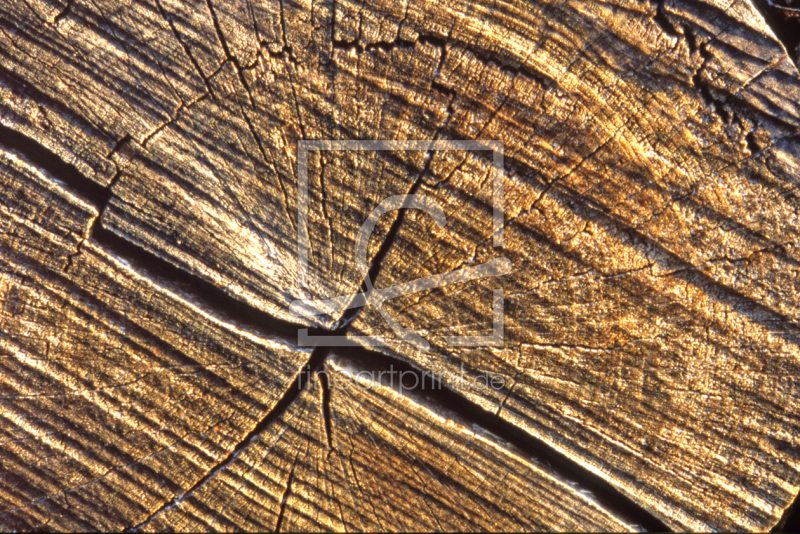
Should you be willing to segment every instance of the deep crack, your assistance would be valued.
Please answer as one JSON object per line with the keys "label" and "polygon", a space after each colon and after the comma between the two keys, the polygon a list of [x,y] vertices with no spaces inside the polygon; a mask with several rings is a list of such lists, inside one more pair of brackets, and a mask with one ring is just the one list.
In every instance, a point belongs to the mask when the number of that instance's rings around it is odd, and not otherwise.
{"label": "deep crack", "polygon": [[[112,197],[111,189],[95,183],[35,141],[11,129],[0,126],[6,146],[22,153],[25,157],[62,182],[68,188],[97,207],[100,214],[92,225],[92,238],[105,249],[161,283],[180,286],[181,292],[231,322],[263,331],[266,324],[272,333],[286,339],[295,334],[300,326],[276,319],[228,295],[216,286],[178,268],[166,261],[107,230],[97,223]],[[665,525],[606,481],[507,421],[473,403],[457,392],[449,389],[439,381],[430,388],[436,392],[419,391],[429,403],[447,407],[451,411],[491,432],[512,445],[545,463],[566,480],[580,481],[578,486],[592,492],[599,502],[615,513],[651,530],[666,530]],[[322,369],[330,353],[330,347],[320,346],[314,348],[306,364],[278,401],[233,448],[226,456],[189,488],[164,504],[130,530],[142,530],[163,513],[178,506],[226,468],[272,424],[293,405],[312,377],[321,381],[323,398],[322,408],[328,448],[332,450],[332,418],[330,402],[330,386]],[[362,367],[379,366],[420,372],[402,360],[352,346],[347,352],[361,362]],[[400,210],[378,252],[374,257],[367,276],[372,280],[377,278],[388,252],[396,240],[406,210]],[[421,170],[407,193],[414,194],[420,186],[433,158],[433,151],[429,150]],[[334,330],[315,330],[330,335],[346,336],[353,314],[345,324]],[[129,139],[125,136],[111,152],[117,152]],[[288,499],[292,475],[281,503]]]}
{"label": "deep crack", "polygon": [[[139,524],[126,531],[138,531],[146,527],[161,514],[178,506],[218,474],[231,465],[242,452],[259,438],[262,433],[276,420],[282,416],[295,402],[304,388],[302,381],[298,378],[292,381],[292,385],[286,390],[281,398],[251,430],[243,439],[239,441],[228,455],[211,469],[190,488],[163,505]],[[320,369],[328,355],[329,348],[325,347],[317,347],[313,351],[308,363],[300,373],[300,377],[305,373],[309,375]]]}

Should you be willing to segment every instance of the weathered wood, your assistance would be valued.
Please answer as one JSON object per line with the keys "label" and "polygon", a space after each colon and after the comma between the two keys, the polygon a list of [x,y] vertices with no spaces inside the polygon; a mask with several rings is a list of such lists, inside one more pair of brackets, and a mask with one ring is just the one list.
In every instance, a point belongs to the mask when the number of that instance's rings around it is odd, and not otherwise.
{"label": "weathered wood", "polygon": [[[625,499],[677,530],[765,530],[775,525],[800,490],[798,213],[800,82],[793,60],[750,0],[559,2],[445,0],[389,2],[23,0],[0,5],[0,123],[48,149],[86,177],[61,185],[36,162],[2,151],[4,323],[4,446],[0,528],[163,529],[626,529],[625,515],[584,498],[563,473],[552,473],[517,450],[468,429],[463,415],[442,418],[431,399],[405,396],[386,387],[321,393],[316,377],[299,390],[292,380],[307,362],[320,366],[324,353],[290,345],[268,325],[252,330],[134,265],[89,233],[111,232],[272,318],[334,330],[352,318],[341,304],[327,315],[297,318],[288,307],[293,300],[354,294],[364,282],[352,256],[360,225],[383,198],[414,191],[443,205],[449,222],[442,229],[420,211],[380,219],[368,248],[376,287],[386,287],[506,256],[514,265],[511,274],[401,297],[385,304],[394,318],[432,342],[428,353],[395,339],[382,317],[369,306],[349,323],[346,335],[384,339],[383,353],[438,375],[462,400],[465,413],[477,404],[611,485]],[[482,152],[314,152],[309,155],[309,287],[298,288],[298,141],[306,139],[497,139],[504,146],[505,233],[503,249],[492,247],[492,161]],[[459,348],[444,337],[489,332],[493,289],[504,290],[504,347]],[[324,368],[336,375],[357,374],[358,360],[329,360]],[[468,379],[486,373],[503,378],[503,388],[485,388]],[[102,191],[91,206],[68,191]],[[373,470],[370,462],[392,457],[400,463]],[[456,459],[471,469],[450,469]]]}
{"label": "weathered wood", "polygon": [[[498,529],[629,530],[633,528],[535,462],[449,413],[437,414],[376,382],[353,380],[359,369],[332,361],[325,370],[334,384],[326,423],[319,374],[300,374],[301,394],[278,419],[251,437],[246,436],[266,417],[310,355],[279,340],[227,324],[110,255],[86,235],[97,211],[14,153],[0,152],[0,178],[3,184],[1,245],[6,252],[0,271],[2,294],[2,463],[0,523],[4,529],[116,530],[137,525],[144,530],[271,529],[280,526],[304,529]],[[439,489],[425,496],[434,483]]]}
{"label": "weathered wood", "polygon": [[397,391],[397,376],[392,389],[386,376],[383,384],[344,358],[332,359],[325,369],[326,379],[333,384],[326,423],[322,380],[315,374],[308,375],[309,384],[288,411],[270,425],[233,463],[186,499],[165,510],[144,527],[145,531],[181,530],[192,531],[224,530],[445,531],[497,530],[512,531],[564,530],[569,531],[630,531],[636,527],[619,520],[583,494],[482,430],[447,412],[416,403],[412,397]]}
{"label": "weathered wood", "polygon": [[244,330],[222,321],[166,288],[139,274],[86,238],[89,226],[98,211],[10,153],[0,152],[1,215],[0,308],[0,411],[1,429],[0,525],[4,531],[51,527],[60,530],[123,530],[150,514],[152,509],[190,488],[206,471],[213,467],[271,410],[308,359],[308,352],[261,333]]}

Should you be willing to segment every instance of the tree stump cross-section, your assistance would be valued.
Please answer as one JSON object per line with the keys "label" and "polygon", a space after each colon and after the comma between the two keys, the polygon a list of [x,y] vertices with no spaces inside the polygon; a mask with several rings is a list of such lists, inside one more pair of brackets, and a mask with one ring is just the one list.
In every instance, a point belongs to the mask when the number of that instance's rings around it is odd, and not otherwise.
{"label": "tree stump cross-section", "polygon": [[[397,0],[7,0],[0,5],[0,531],[360,530],[763,531],[782,526],[800,489],[800,80],[792,2],[737,0],[551,0]],[[391,198],[417,199],[440,210],[388,209],[373,221],[365,251],[366,278],[355,257],[369,215]],[[394,149],[302,150],[305,142],[383,141]],[[490,264],[509,269],[422,287],[419,283]],[[352,299],[372,287],[394,298],[360,307]],[[298,300],[329,302],[323,313],[296,314]],[[485,149],[435,150],[445,141],[476,142]],[[453,343],[457,339],[488,339],[501,331],[500,343]],[[497,198],[502,216],[502,243],[496,239]],[[425,345],[396,335],[404,329]]]}

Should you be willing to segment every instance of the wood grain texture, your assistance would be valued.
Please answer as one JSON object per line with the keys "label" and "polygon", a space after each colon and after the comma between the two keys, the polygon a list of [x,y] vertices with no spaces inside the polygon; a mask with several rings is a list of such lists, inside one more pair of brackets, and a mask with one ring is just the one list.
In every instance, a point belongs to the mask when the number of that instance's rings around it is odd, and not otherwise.
{"label": "wood grain texture", "polygon": [[284,528],[294,530],[630,530],[637,527],[620,519],[543,466],[450,413],[438,413],[377,382],[354,381],[359,369],[335,359],[324,369],[334,387],[325,416],[319,374],[299,375],[300,395],[270,424],[255,434],[309,358],[308,350],[293,348],[284,341],[228,324],[106,252],[86,234],[98,211],[16,154],[0,151],[0,176],[3,185],[1,246],[5,252],[0,269],[2,391],[2,461],[0,525],[6,530],[117,530],[136,526],[144,530],[256,530]]}
{"label": "wood grain texture", "polygon": [[[502,251],[491,249],[491,185],[474,177],[484,176],[491,164],[474,156],[435,155],[419,191],[452,208],[448,227],[440,230],[429,217],[419,212],[405,218],[376,284],[383,287],[484,262],[501,255],[511,258],[515,272],[501,279],[454,286],[395,300],[391,312],[405,327],[424,332],[437,348],[429,354],[395,341],[380,314],[368,309],[356,319],[351,333],[387,337],[391,352],[439,375],[495,373],[505,377],[506,390],[476,389],[473,381],[451,381],[470,398],[534,434],[616,484],[676,529],[757,529],[776,522],[798,491],[797,432],[797,203],[793,195],[798,175],[795,98],[798,74],[778,43],[766,39],[750,4],[735,3],[715,18],[693,4],[665,3],[661,20],[671,35],[645,16],[602,17],[602,7],[590,14],[594,39],[579,39],[566,72],[559,72],[550,54],[538,48],[527,61],[556,81],[552,87],[539,86],[521,71],[504,73],[468,49],[450,48],[435,81],[456,93],[451,120],[442,136],[503,138],[510,175],[506,183],[506,244]],[[492,289],[506,289],[505,347],[494,349],[460,349],[449,346],[444,336],[491,333]],[[492,92],[509,98],[488,105],[477,125],[467,102],[481,99],[485,87],[470,80],[492,79]],[[520,25],[529,28],[547,21],[548,32],[570,33],[569,15],[549,17],[531,11]],[[501,18],[498,28],[514,24]]]}
{"label": "wood grain texture", "polygon": [[[13,152],[1,151],[0,167],[3,189],[0,279],[2,375],[2,461],[0,525],[6,530],[119,530],[135,526],[143,530],[255,530],[279,528],[307,530],[630,530],[637,527],[618,518],[555,473],[451,413],[436,413],[379,383],[353,380],[359,369],[333,360],[325,369],[333,386],[325,415],[319,374],[297,374],[309,358],[309,350],[294,348],[283,340],[228,324],[146,273],[138,272],[88,237],[89,224],[99,215],[94,208]],[[265,428],[259,430],[293,382],[301,388],[299,396]]]}
{"label": "wood grain texture", "polygon": [[98,212],[11,153],[0,151],[0,177],[4,193],[0,201],[2,257],[0,271],[1,432],[0,525],[4,531],[47,528],[61,530],[122,530],[143,519],[152,509],[188,489],[227,454],[272,409],[308,358],[308,350],[297,349],[281,340],[227,324],[173,292],[138,273],[86,238],[89,224]]}
{"label": "wood grain texture", "polygon": [[[0,123],[23,153],[0,150],[0,272],[3,421],[0,529],[222,529],[625,530],[633,525],[617,508],[593,501],[567,476],[531,459],[528,453],[469,428],[469,410],[486,410],[612,487],[625,507],[638,507],[675,530],[765,530],[774,527],[800,491],[798,212],[800,80],[786,49],[751,0],[568,1],[138,0],[22,0],[0,4]],[[448,222],[442,229],[420,211],[382,216],[368,246],[377,288],[506,257],[514,267],[506,276],[407,295],[386,303],[392,317],[432,342],[427,353],[395,339],[381,316],[369,307],[353,317],[342,307],[312,318],[294,316],[288,306],[299,297],[325,298],[354,293],[363,285],[353,257],[357,232],[368,215],[386,196],[421,193],[444,206]],[[359,360],[295,346],[280,333],[299,325],[386,341],[382,354],[440,376],[462,403],[458,415],[443,413],[429,397],[404,395],[381,384],[344,393],[313,380],[301,388],[294,379],[307,364],[337,376],[358,374]],[[492,247],[492,162],[485,152],[317,152],[309,155],[309,287],[298,289],[298,141],[315,139],[498,139],[504,144],[504,247]],[[504,289],[504,347],[453,348],[444,336],[488,333],[493,289]],[[220,291],[211,305],[109,245],[123,240],[157,266]],[[264,323],[253,327],[223,310],[233,301],[248,308]],[[44,148],[78,176],[64,177],[45,169]],[[503,388],[478,388],[473,378],[486,373],[503,378]]]}
{"label": "wood grain texture", "polygon": [[384,382],[341,356],[330,359],[323,371],[330,386],[329,406],[325,407],[322,379],[316,374],[307,375],[302,392],[283,416],[276,420],[233,463],[190,496],[155,517],[143,530],[155,532],[174,529],[191,531],[266,530],[312,531],[530,531],[553,530],[576,531],[631,531],[637,528],[613,516],[588,497],[482,429],[444,410],[435,410],[428,401],[421,404],[399,390],[396,376],[392,388],[386,375]]}

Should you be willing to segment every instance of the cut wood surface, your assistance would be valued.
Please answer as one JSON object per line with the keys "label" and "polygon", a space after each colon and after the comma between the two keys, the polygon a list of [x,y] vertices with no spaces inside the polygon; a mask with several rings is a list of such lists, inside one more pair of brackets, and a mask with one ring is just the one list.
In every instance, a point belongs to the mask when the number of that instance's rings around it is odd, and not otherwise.
{"label": "cut wood surface", "polygon": [[324,369],[326,379],[336,384],[328,401],[329,421],[325,424],[323,383],[313,374],[294,404],[262,432],[244,452],[195,492],[177,502],[142,527],[144,531],[183,530],[291,530],[382,531],[433,530],[446,531],[489,530],[518,531],[544,530],[591,531],[630,531],[636,527],[613,516],[587,496],[481,429],[445,411],[419,404],[389,385],[371,381],[346,359],[336,358]]}
{"label": "cut wood surface", "polygon": [[[749,0],[578,1],[126,0],[8,0],[0,9],[0,530],[636,530],[770,530],[785,517],[800,488],[800,75],[768,9]],[[342,298],[324,314],[297,316],[292,301],[355,295],[366,282],[353,257],[361,225],[385,197],[414,193],[441,205],[448,221],[442,226],[420,210],[393,211],[379,219],[368,244],[369,280],[381,289],[507,257],[511,273],[400,296],[383,304],[389,316],[431,343],[428,351],[398,338],[374,305],[353,311]],[[300,146],[302,140],[477,140],[502,142],[502,173],[486,150],[329,150],[308,152],[308,213],[302,212]],[[493,296],[503,290],[502,346],[455,347],[448,337],[492,334]],[[418,377],[435,374],[436,386],[404,388],[376,373],[396,366]],[[298,327],[362,347],[304,347],[298,340]],[[503,243],[493,240],[494,181],[503,181]],[[303,227],[309,233],[307,284],[298,285]]]}
{"label": "cut wood surface", "polygon": [[10,153],[0,153],[2,231],[0,241],[5,254],[0,265],[2,383],[2,507],[0,523],[5,531],[50,528],[74,530],[121,530],[186,488],[225,457],[228,451],[272,409],[309,357],[308,351],[295,348],[276,338],[236,328],[141,275],[85,237],[97,211]]}

